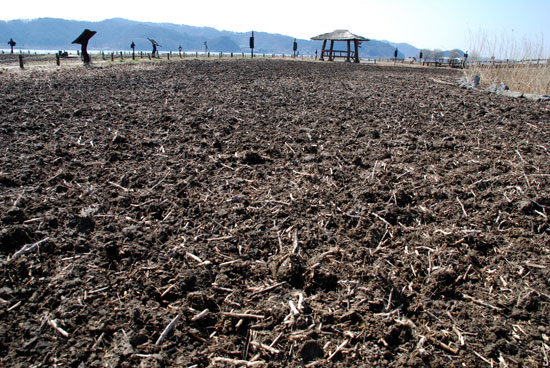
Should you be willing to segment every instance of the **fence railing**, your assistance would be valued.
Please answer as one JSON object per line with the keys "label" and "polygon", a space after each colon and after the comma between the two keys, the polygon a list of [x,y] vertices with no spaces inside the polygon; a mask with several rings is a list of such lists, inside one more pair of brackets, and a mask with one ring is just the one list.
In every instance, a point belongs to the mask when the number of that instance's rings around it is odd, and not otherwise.
{"label": "fence railing", "polygon": [[[256,53],[252,56],[249,52],[214,52],[166,51],[158,52],[153,55],[151,52],[138,51],[134,52],[130,51],[91,51],[89,54],[93,63],[95,61],[109,61],[113,62],[117,61],[138,60],[162,60],[198,58],[266,58],[276,58],[306,60],[313,60],[317,57],[313,55],[298,55],[279,53]],[[36,53],[32,53],[0,54],[0,65],[19,62],[20,69],[24,69],[26,64],[35,62],[48,63],[55,61],[56,65],[59,66],[65,61],[70,62],[81,59],[80,52],[73,53],[61,52],[56,53],[40,54]]]}
{"label": "fence railing", "polygon": [[[375,64],[381,62],[400,64],[416,64],[425,66],[459,68],[480,67],[493,67],[498,68],[523,66],[528,67],[550,67],[550,59],[501,60],[469,60],[465,61],[461,59],[437,60],[417,60],[413,58],[398,59],[390,58],[361,58],[361,64]],[[248,52],[218,52],[162,51],[154,55],[150,52],[140,51],[90,51],[92,62],[100,60],[105,61],[150,60],[162,60],[198,58],[250,58],[253,56]],[[23,69],[27,63],[48,63],[55,62],[58,67],[66,61],[73,63],[81,58],[80,53],[74,51],[70,53],[64,52],[42,54],[38,53],[22,52],[11,54],[6,53],[0,54],[0,67],[4,64],[18,65]],[[317,60],[316,55],[304,55],[294,56],[290,53],[254,53],[254,58],[274,58],[308,60]]]}
{"label": "fence railing", "polygon": [[550,66],[550,59],[544,59],[540,58],[538,59],[534,59],[512,60],[472,60],[467,62],[468,66],[485,67],[494,67],[498,68],[505,67],[515,67],[519,66],[532,67],[540,66],[541,67],[546,67]]}

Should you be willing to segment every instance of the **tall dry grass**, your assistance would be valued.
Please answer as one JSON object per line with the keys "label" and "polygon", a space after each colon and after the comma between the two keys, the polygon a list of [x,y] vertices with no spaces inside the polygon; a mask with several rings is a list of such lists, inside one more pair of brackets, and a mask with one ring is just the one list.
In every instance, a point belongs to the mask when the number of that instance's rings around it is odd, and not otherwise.
{"label": "tall dry grass", "polygon": [[470,35],[470,54],[467,65],[464,71],[469,81],[476,75],[480,77],[482,86],[489,86],[493,85],[500,86],[502,82],[512,90],[524,93],[531,93],[545,95],[550,95],[550,55],[545,51],[543,38],[536,40],[524,38],[519,43],[512,35],[490,36],[485,32],[481,31]]}

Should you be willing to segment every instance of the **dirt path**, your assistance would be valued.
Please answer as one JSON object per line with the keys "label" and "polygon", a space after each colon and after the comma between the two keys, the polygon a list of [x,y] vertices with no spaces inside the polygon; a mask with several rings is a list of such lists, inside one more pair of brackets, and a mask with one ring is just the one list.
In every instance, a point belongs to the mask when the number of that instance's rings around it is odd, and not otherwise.
{"label": "dirt path", "polygon": [[255,367],[349,366],[548,366],[550,351],[550,223],[550,105],[457,88],[455,71],[380,66],[280,61],[194,61],[190,61],[0,74],[0,268],[0,366],[136,367],[243,366]]}

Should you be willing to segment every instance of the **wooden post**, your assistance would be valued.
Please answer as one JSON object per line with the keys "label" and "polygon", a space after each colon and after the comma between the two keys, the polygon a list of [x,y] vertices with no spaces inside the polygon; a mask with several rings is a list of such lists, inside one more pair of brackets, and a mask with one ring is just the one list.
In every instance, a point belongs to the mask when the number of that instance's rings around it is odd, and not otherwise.
{"label": "wooden post", "polygon": [[23,56],[22,54],[19,54],[19,64],[21,69],[24,69],[24,65]]}
{"label": "wooden post", "polygon": [[254,58],[254,45],[255,47],[254,40],[254,33],[252,30],[252,35],[251,35],[249,44],[251,51],[251,58]]}
{"label": "wooden post", "polygon": [[114,52],[111,52],[111,61],[114,61]]}
{"label": "wooden post", "polygon": [[351,50],[350,51],[351,41],[349,40],[347,40],[347,55],[346,62],[351,62],[350,56]]}
{"label": "wooden post", "polygon": [[167,55],[167,59],[170,60],[171,52],[171,50]]}
{"label": "wooden post", "polygon": [[322,51],[321,50],[321,55],[319,59],[320,61],[324,61],[324,58],[326,46],[327,40],[323,40]]}
{"label": "wooden post", "polygon": [[359,54],[358,46],[359,42],[358,40],[354,40],[355,57],[354,60],[355,63],[360,63]]}
{"label": "wooden post", "polygon": [[120,58],[122,62],[123,60],[123,53],[121,50],[120,54]]}
{"label": "wooden post", "polygon": [[59,53],[56,53],[56,65],[59,66],[60,66],[60,57]]}
{"label": "wooden post", "polygon": [[334,60],[333,57],[333,52],[334,40],[331,40],[329,54],[329,61],[333,61]]}

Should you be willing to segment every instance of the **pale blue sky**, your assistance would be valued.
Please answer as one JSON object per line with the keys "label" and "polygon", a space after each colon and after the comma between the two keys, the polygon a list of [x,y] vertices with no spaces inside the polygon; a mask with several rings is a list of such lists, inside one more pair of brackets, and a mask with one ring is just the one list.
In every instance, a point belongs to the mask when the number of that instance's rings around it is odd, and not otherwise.
{"label": "pale blue sky", "polygon": [[217,29],[243,32],[252,30],[283,34],[299,38],[307,38],[336,29],[348,29],[352,32],[369,38],[409,43],[419,48],[439,48],[443,49],[460,48],[466,50],[470,48],[472,36],[481,32],[520,40],[527,38],[539,43],[544,42],[546,51],[550,51],[550,0],[350,0],[346,1],[308,0],[273,0],[268,2],[255,0],[212,0],[174,1],[160,0],[141,2],[134,0],[96,0],[91,2],[68,0],[9,0],[2,3],[0,19],[4,20],[46,17],[95,21],[118,17],[141,21],[162,22],[213,27]]}

